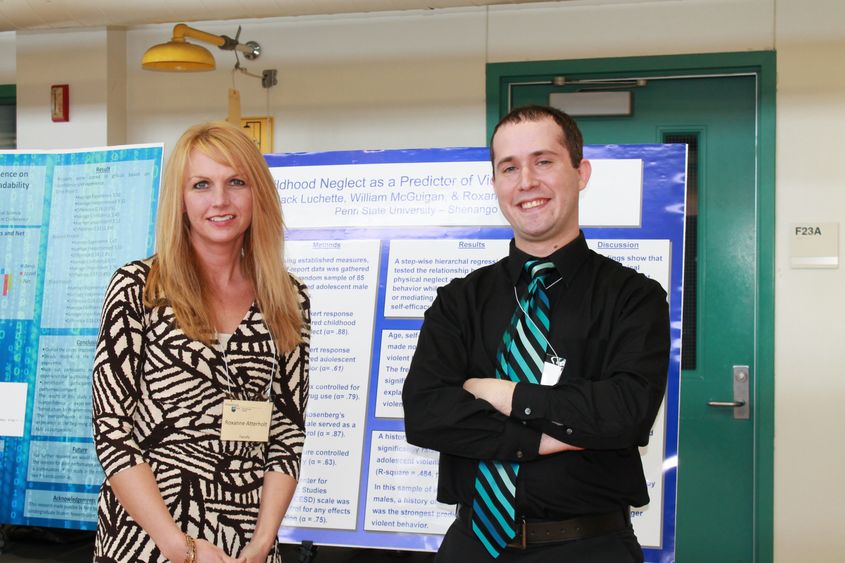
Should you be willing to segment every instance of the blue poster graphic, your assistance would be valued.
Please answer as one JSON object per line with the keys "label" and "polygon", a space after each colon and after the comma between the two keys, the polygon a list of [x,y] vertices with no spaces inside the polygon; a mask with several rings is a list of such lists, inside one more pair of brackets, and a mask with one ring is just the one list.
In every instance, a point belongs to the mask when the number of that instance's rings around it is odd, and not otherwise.
{"label": "blue poster graphic", "polygon": [[112,272],[127,261],[152,254],[154,220],[162,158],[161,144],[89,150],[21,152],[0,152],[0,324],[0,523],[91,529],[96,523],[96,497],[104,476],[95,455],[91,435],[91,370],[103,296]]}

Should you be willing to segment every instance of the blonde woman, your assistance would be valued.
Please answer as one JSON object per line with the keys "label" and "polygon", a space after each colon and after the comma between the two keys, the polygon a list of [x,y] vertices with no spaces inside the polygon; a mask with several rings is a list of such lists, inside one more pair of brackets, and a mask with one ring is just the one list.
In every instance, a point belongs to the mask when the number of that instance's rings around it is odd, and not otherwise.
{"label": "blonde woman", "polygon": [[167,561],[200,563],[281,561],[275,549],[276,533],[296,487],[305,434],[304,413],[307,401],[310,324],[309,301],[305,286],[286,271],[283,258],[283,222],[277,190],[264,159],[250,139],[226,122],[192,126],[177,142],[165,171],[159,205],[155,256],[122,266],[112,277],[105,299],[93,375],[93,421],[95,446],[106,477],[100,493],[94,561],[106,562]]}

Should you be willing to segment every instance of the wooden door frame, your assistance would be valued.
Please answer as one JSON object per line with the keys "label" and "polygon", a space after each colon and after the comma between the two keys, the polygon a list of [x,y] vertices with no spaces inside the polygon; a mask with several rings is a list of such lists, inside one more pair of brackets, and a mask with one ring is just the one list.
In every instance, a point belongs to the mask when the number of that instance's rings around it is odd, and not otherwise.
{"label": "wooden door frame", "polygon": [[594,78],[623,75],[696,76],[720,74],[755,74],[757,78],[757,166],[756,207],[757,257],[755,299],[755,368],[754,407],[756,411],[754,434],[754,454],[753,543],[754,561],[773,561],[774,430],[774,278],[775,212],[775,147],[776,57],[774,51],[703,54],[520,62],[491,63],[486,66],[486,115],[488,140],[495,125],[507,110],[511,85],[548,81],[550,76],[565,75]]}

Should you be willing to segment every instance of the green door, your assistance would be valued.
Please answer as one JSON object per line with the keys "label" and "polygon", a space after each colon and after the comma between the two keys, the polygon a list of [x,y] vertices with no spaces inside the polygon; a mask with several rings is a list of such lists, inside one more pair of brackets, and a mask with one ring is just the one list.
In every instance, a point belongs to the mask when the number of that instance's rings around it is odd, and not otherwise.
{"label": "green door", "polygon": [[0,85],[0,149],[16,149],[16,85]]}
{"label": "green door", "polygon": [[[760,174],[768,158],[761,137],[762,96],[760,69],[656,71],[648,66],[663,58],[627,60],[617,72],[600,72],[612,62],[605,61],[529,63],[525,65],[549,65],[543,73],[527,77],[518,63],[488,66],[488,94],[502,99],[495,107],[487,101],[491,111],[503,116],[510,97],[511,108],[532,103],[548,104],[550,93],[609,89],[632,92],[632,113],[628,116],[576,117],[588,144],[632,144],[679,142],[689,144],[686,269],[679,436],[676,547],[676,561],[693,563],[771,561],[771,458],[772,426],[771,325],[760,327],[771,314],[771,294],[762,288],[771,283],[765,262],[770,261],[773,242],[765,214],[770,212],[761,200],[766,174]],[[748,419],[735,419],[738,410],[723,404],[734,401],[734,378],[744,370],[733,366],[748,366],[751,399]],[[648,77],[643,83],[601,84],[576,82]]]}

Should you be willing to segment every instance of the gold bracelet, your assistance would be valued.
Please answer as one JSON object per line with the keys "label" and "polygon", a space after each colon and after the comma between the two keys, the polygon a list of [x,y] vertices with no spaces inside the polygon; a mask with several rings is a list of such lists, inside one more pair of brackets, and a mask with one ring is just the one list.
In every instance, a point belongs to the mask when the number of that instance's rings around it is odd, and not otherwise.
{"label": "gold bracelet", "polygon": [[187,534],[185,534],[186,546],[186,557],[184,563],[194,563],[196,559],[196,544],[194,538]]}

